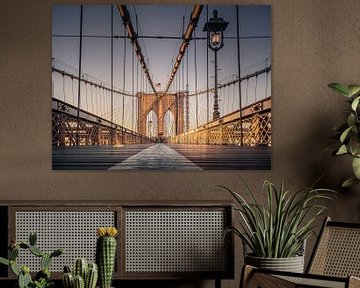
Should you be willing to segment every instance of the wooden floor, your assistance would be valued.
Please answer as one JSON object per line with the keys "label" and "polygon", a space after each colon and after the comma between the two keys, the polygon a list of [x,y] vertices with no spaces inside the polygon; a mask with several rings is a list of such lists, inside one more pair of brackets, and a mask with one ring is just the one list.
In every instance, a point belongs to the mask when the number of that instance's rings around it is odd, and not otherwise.
{"label": "wooden floor", "polygon": [[219,145],[200,145],[178,144],[166,144],[158,143],[156,144],[133,144],[120,147],[106,146],[57,147],[53,147],[52,160],[52,166],[54,170],[101,170],[105,169],[116,170],[220,170],[266,170],[271,169],[271,147],[246,147]]}

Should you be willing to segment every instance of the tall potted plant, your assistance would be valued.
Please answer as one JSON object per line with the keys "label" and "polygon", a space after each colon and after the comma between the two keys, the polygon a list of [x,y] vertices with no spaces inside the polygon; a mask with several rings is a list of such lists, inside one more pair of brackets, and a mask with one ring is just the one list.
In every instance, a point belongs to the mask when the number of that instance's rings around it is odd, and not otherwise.
{"label": "tall potted plant", "polygon": [[245,255],[245,263],[256,267],[282,271],[298,272],[302,273],[304,266],[304,246],[305,242],[314,232],[316,219],[324,213],[326,207],[318,203],[318,200],[325,199],[331,199],[331,195],[334,191],[326,189],[305,188],[295,193],[285,190],[283,184],[278,188],[267,179],[264,183],[264,188],[267,194],[267,201],[266,205],[261,205],[258,201],[249,187],[244,182],[245,190],[252,201],[246,201],[245,198],[238,193],[226,187],[220,186],[233,196],[236,202],[233,207],[240,217],[239,226],[233,226],[226,229],[226,233],[232,232],[241,238],[244,246],[251,252]]}
{"label": "tall potted plant", "polygon": [[337,125],[334,129],[337,133],[337,137],[339,140],[339,145],[334,153],[336,155],[350,155],[352,159],[352,166],[354,175],[350,178],[343,182],[342,186],[345,187],[360,183],[360,108],[359,104],[360,100],[360,85],[346,85],[339,83],[332,83],[328,85],[328,86],[339,94],[345,97],[347,101],[350,105],[350,109],[347,113],[347,117],[346,122]]}

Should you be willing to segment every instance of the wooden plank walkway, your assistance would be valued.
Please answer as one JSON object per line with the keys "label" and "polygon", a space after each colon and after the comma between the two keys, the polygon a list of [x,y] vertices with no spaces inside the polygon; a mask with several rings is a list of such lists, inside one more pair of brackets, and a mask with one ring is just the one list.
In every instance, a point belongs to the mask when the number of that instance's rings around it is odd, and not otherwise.
{"label": "wooden plank walkway", "polygon": [[271,169],[271,147],[245,147],[221,145],[159,144],[133,144],[120,147],[108,146],[91,146],[69,147],[53,147],[52,159],[53,161],[52,166],[54,170],[96,170],[117,169],[121,170],[128,169],[142,170],[146,169],[157,170],[257,170],[267,170]]}
{"label": "wooden plank walkway", "polygon": [[133,169],[166,170],[204,170],[190,161],[185,157],[174,150],[168,147],[167,145],[159,143],[149,147],[134,155],[130,157],[118,164],[109,168],[109,170],[122,170]]}
{"label": "wooden plank walkway", "polygon": [[205,170],[271,170],[271,147],[257,147],[221,145],[200,145],[196,144],[192,145],[186,144],[172,144],[174,145],[167,145],[178,152],[197,165]]}

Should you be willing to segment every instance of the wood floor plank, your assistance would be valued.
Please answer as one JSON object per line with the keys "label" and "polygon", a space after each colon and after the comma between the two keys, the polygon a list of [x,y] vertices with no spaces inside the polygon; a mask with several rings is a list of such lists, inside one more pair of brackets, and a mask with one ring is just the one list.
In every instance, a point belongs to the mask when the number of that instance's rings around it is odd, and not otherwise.
{"label": "wood floor plank", "polygon": [[[119,164],[130,169],[137,169],[142,170],[146,169],[161,170],[192,170],[196,167],[205,170],[267,170],[271,169],[271,147],[245,147],[222,145],[160,144],[133,144],[120,147],[108,146],[91,146],[69,147],[53,147],[52,160],[52,168],[55,170],[103,170]],[[132,165],[136,166],[136,168],[128,168]],[[134,158],[136,154],[140,154]]]}

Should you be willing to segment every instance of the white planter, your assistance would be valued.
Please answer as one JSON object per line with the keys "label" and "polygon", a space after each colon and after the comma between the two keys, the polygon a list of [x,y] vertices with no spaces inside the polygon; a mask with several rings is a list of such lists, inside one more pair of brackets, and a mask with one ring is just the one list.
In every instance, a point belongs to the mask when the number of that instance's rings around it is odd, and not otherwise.
{"label": "white planter", "polygon": [[302,273],[304,272],[304,256],[298,256],[286,258],[271,258],[255,257],[250,255],[246,255],[245,259],[245,263],[252,266],[260,268],[278,271],[282,271]]}

